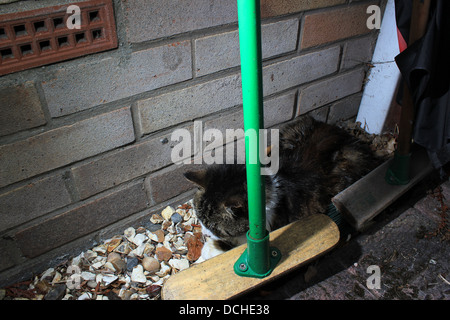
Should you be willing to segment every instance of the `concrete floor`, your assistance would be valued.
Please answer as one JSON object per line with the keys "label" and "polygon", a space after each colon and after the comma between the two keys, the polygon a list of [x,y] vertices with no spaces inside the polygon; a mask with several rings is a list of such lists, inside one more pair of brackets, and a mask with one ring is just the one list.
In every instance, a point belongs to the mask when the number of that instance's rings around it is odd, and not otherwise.
{"label": "concrete floor", "polygon": [[[305,300],[355,300],[366,299],[370,300],[387,299],[450,300],[450,239],[449,222],[450,208],[445,213],[445,220],[441,219],[442,205],[435,195],[429,195],[429,191],[441,186],[444,204],[450,207],[450,181],[441,181],[435,173],[425,179],[373,220],[372,224],[367,230],[308,265],[300,268],[288,275],[244,297],[246,299],[282,299]],[[440,225],[444,224],[443,233],[432,236]],[[442,236],[446,232],[447,239]]]}

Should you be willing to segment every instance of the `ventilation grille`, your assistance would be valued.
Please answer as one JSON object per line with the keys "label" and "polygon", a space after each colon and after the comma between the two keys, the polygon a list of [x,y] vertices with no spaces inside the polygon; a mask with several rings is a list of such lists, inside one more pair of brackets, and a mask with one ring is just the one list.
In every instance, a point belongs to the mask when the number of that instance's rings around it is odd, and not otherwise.
{"label": "ventilation grille", "polygon": [[[94,0],[89,1],[45,8],[30,11],[0,15],[0,75],[6,74],[56,62],[110,49],[117,47],[117,41],[112,0]],[[81,18],[80,29],[69,29],[66,24],[67,20],[74,13],[66,13],[68,5],[76,5],[80,8]]]}

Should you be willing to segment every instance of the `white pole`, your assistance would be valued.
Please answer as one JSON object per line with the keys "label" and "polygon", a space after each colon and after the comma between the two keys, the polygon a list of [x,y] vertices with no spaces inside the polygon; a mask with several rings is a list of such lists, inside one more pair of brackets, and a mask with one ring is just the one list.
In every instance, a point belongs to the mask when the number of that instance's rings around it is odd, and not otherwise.
{"label": "white pole", "polygon": [[365,87],[358,114],[356,121],[360,122],[362,127],[368,132],[377,134],[381,133],[385,121],[400,78],[400,72],[393,58],[399,54],[399,47],[398,43],[394,0],[388,0],[372,60],[373,67],[368,77],[368,81]]}

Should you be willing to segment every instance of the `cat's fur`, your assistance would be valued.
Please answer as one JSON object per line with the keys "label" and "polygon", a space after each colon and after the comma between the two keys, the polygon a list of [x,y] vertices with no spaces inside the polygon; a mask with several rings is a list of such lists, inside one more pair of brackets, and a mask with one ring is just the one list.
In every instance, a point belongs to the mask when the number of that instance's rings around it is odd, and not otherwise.
{"label": "cat's fur", "polygon": [[[336,126],[323,123],[315,120],[309,116],[302,116],[280,129],[279,157],[279,170],[274,176],[265,176],[267,230],[271,231],[305,216],[320,213],[325,213],[332,197],[373,169],[379,162],[367,145]],[[245,235],[248,230],[248,214],[245,165],[224,165],[209,166],[206,170],[185,173],[186,178],[198,185],[199,190],[194,197],[194,205],[204,233],[215,241],[207,243],[225,249],[245,243]],[[214,254],[203,254],[204,259],[220,253],[210,248],[205,247],[205,252],[213,250]]]}

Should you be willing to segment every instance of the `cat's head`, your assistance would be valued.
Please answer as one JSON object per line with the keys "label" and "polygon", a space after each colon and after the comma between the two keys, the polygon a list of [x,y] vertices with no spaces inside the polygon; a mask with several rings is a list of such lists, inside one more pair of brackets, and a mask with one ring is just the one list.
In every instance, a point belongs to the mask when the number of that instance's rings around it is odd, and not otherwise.
{"label": "cat's head", "polygon": [[184,174],[186,178],[198,186],[199,190],[194,197],[194,206],[197,216],[201,223],[204,234],[211,237],[216,240],[221,240],[231,243],[235,243],[237,237],[245,236],[249,226],[245,165],[224,165],[210,166],[206,169],[198,171],[189,171]]}

